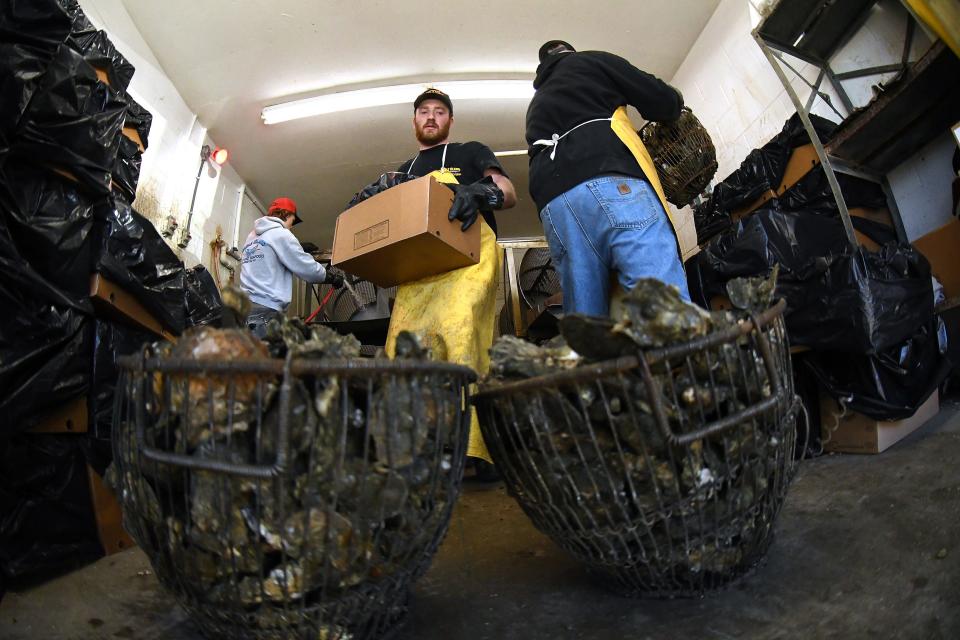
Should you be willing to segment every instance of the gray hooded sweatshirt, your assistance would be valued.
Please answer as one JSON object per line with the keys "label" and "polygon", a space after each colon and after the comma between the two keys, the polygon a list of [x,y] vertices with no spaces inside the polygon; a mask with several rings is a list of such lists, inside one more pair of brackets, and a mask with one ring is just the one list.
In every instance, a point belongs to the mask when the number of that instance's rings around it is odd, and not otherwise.
{"label": "gray hooded sweatshirt", "polygon": [[248,294],[252,302],[279,311],[284,311],[290,302],[292,291],[292,274],[310,283],[321,283],[326,277],[326,269],[303,250],[299,242],[290,230],[286,229],[278,218],[265,216],[255,220],[254,230],[248,235],[243,251],[240,278],[241,288]]}

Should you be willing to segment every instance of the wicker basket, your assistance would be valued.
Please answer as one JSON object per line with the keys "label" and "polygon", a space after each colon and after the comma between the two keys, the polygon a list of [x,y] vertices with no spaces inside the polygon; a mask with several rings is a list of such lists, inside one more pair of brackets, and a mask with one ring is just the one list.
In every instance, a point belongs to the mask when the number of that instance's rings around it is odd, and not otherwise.
{"label": "wicker basket", "polygon": [[148,556],[160,582],[171,591],[207,636],[230,638],[301,638],[339,640],[384,637],[400,627],[412,582],[425,571],[445,532],[461,483],[469,423],[464,407],[467,385],[476,377],[469,369],[445,363],[379,360],[327,361],[261,359],[209,362],[143,356],[122,359],[115,415],[115,478],[127,528]]}
{"label": "wicker basket", "polygon": [[649,122],[637,133],[652,156],[661,183],[668,201],[678,207],[688,206],[709,184],[717,170],[716,152],[709,134],[691,110],[685,107],[676,121],[668,123]]}
{"label": "wicker basket", "polygon": [[[538,529],[611,582],[623,594],[659,597],[696,596],[733,582],[761,559],[771,540],[774,523],[795,470],[793,455],[799,405],[794,395],[782,303],[737,327],[693,341],[549,375],[484,388],[475,397],[485,442],[511,493]],[[700,382],[707,370],[711,383]]]}

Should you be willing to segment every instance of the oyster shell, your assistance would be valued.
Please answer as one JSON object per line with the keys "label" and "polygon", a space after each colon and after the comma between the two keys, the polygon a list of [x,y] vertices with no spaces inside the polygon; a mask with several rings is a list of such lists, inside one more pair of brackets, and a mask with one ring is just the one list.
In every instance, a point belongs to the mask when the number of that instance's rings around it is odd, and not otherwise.
{"label": "oyster shell", "polygon": [[[187,375],[172,373],[164,375],[156,374],[154,380],[155,396],[160,399],[169,398],[169,411],[179,416],[184,426],[180,433],[190,451],[208,437],[245,429],[251,414],[251,409],[264,378],[258,374],[237,372],[226,375]],[[265,346],[245,331],[236,329],[216,329],[205,326],[189,328],[181,338],[169,351],[169,358],[188,359],[221,363],[234,360],[264,357],[268,354]]]}
{"label": "oyster shell", "polygon": [[681,299],[677,289],[656,279],[640,279],[623,300],[623,315],[617,321],[614,331],[622,332],[634,341],[639,347],[656,347],[674,343],[687,341],[707,334],[713,327],[710,314],[697,306]]}
{"label": "oyster shell", "polygon": [[578,314],[567,314],[560,319],[559,324],[561,334],[573,351],[587,359],[597,361],[613,359],[625,355],[637,354],[637,345],[631,337],[614,330],[616,322],[608,318]]}
{"label": "oyster shell", "polygon": [[491,359],[490,381],[528,378],[573,368],[579,361],[577,354],[564,344],[541,347],[510,335],[504,335],[497,339],[490,350]]}
{"label": "oyster shell", "polygon": [[751,312],[759,312],[769,308],[773,301],[779,270],[779,264],[775,264],[769,276],[745,277],[735,278],[727,282],[726,287],[729,300],[734,307]]}

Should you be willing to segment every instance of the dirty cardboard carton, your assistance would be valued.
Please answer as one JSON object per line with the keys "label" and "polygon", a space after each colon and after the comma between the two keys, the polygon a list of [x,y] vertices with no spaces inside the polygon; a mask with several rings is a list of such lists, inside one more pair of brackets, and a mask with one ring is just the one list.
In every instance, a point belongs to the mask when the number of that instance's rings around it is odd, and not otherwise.
{"label": "dirty cardboard carton", "polygon": [[465,232],[461,231],[461,220],[450,222],[447,217],[453,198],[453,192],[429,175],[388,189],[338,215],[334,239],[331,264],[348,273],[384,287],[410,282],[478,263],[480,256],[480,224],[474,224]]}
{"label": "dirty cardboard carton", "polygon": [[[882,452],[920,427],[939,412],[938,392],[934,391],[911,417],[895,421],[879,421],[848,409],[844,417],[839,417],[841,412],[836,400],[825,393],[821,393],[821,420],[824,451],[828,452],[876,454]],[[837,424],[836,430],[831,428]]]}
{"label": "dirty cardboard carton", "polygon": [[957,249],[960,245],[960,220],[954,219],[945,225],[915,240],[912,244],[930,261],[932,272],[943,285],[945,295],[948,299],[960,296],[960,262],[956,255]]}

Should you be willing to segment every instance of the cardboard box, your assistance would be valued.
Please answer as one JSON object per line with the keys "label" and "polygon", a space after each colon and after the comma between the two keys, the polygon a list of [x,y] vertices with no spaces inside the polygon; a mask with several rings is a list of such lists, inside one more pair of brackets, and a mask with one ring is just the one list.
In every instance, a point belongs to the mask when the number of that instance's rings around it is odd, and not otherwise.
{"label": "cardboard box", "polygon": [[420,279],[478,263],[480,258],[480,224],[474,224],[465,232],[460,230],[461,221],[450,222],[447,217],[453,198],[453,191],[429,175],[389,189],[364,201],[339,215],[336,224],[331,264],[382,287],[387,287]]}
{"label": "cardboard box", "polygon": [[960,220],[954,219],[945,225],[917,239],[913,243],[914,247],[930,261],[932,272],[942,284],[947,298],[960,296],[960,259],[957,259],[957,252],[960,247]]}
{"label": "cardboard box", "polygon": [[879,421],[850,410],[841,418],[836,429],[832,430],[841,412],[836,401],[825,393],[821,393],[821,419],[824,450],[828,452],[859,453],[880,453],[920,427],[939,412],[938,391],[934,392],[910,418],[894,421]]}

